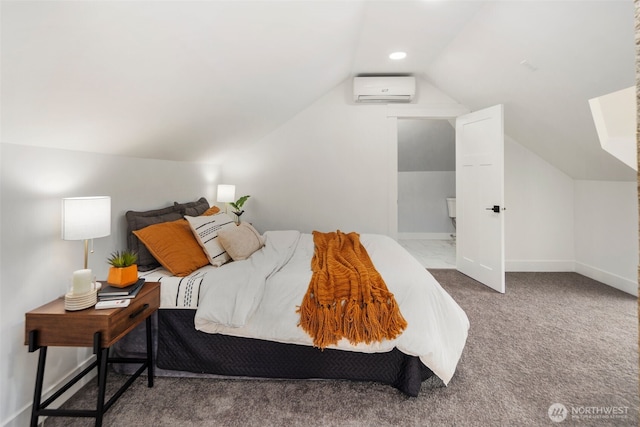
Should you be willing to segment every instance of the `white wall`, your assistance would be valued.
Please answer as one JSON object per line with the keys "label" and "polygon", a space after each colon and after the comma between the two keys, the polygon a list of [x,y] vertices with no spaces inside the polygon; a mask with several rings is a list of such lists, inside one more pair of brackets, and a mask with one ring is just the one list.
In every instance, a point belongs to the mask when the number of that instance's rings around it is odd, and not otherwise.
{"label": "white wall", "polygon": [[[83,266],[83,242],[63,241],[60,236],[61,197],[107,195],[112,197],[112,235],[94,241],[95,253],[90,255],[89,264],[98,277],[106,277],[107,267],[105,260],[109,252],[126,247],[124,213],[128,210],[145,210],[163,207],[178,202],[193,201],[204,195],[211,202],[215,195],[215,184],[219,183],[219,167],[213,165],[151,160],[4,144],[0,145],[1,170],[0,179],[1,198],[0,219],[1,223],[0,278],[1,333],[0,376],[0,423],[4,426],[21,426],[28,425],[34,386],[38,353],[29,353],[24,343],[24,313],[66,293],[70,273]],[[91,349],[53,347],[48,351],[44,390],[50,390],[85,363],[91,355]]]}
{"label": "white wall", "polygon": [[633,182],[619,182],[574,180],[511,139],[505,138],[505,201],[506,265],[507,271],[574,271],[631,294],[637,296],[638,228],[637,184]]}
{"label": "white wall", "polygon": [[638,284],[637,269],[639,248],[638,243],[638,221],[637,184],[633,182],[612,182],[575,180],[575,237],[576,271],[584,275],[603,282],[633,295],[637,295]]}
{"label": "white wall", "polygon": [[347,102],[351,86],[345,83],[335,88],[274,132],[225,163],[223,171],[227,183],[237,185],[237,194],[249,194],[253,197],[245,204],[246,221],[253,221],[258,230],[279,229],[297,229],[307,232],[314,230],[326,231],[335,230],[386,233],[388,224],[387,207],[389,135],[393,131],[386,117],[386,107],[382,105],[352,105]]}
{"label": "white wall", "polygon": [[505,266],[507,271],[574,271],[574,204],[573,179],[510,138],[505,136]]}

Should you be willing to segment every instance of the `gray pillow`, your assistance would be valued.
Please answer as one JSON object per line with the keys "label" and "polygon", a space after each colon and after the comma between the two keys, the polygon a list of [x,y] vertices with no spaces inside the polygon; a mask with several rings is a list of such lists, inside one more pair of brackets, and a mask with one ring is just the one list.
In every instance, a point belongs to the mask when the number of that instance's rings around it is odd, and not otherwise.
{"label": "gray pillow", "polygon": [[184,215],[193,216],[199,216],[205,212],[210,206],[206,198],[202,197],[198,200],[193,202],[183,203],[174,202],[174,207],[180,207],[184,208]]}
{"label": "gray pillow", "polygon": [[146,227],[150,225],[182,219],[186,209],[181,205],[175,206],[176,205],[162,209],[139,212],[137,211],[128,211],[125,215],[128,227],[127,234],[127,244],[129,249],[138,252],[138,267],[139,271],[147,271],[160,266],[160,263],[155,259],[144,245],[133,233],[134,230],[138,230]]}

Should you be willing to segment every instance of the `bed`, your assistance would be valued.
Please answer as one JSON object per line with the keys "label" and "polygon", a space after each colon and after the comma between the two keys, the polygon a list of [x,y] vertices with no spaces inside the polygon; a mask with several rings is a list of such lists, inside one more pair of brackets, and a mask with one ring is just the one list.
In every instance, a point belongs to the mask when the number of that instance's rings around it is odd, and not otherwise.
{"label": "bed", "polygon": [[[161,283],[161,307],[154,321],[157,375],[192,375],[292,379],[340,379],[379,382],[390,385],[410,396],[418,396],[423,381],[435,374],[446,386],[452,378],[466,342],[469,324],[466,314],[427,271],[405,250],[392,239],[384,235],[360,234],[359,238],[375,267],[396,299],[407,325],[398,337],[368,344],[351,343],[345,338],[321,350],[314,346],[313,340],[299,325],[301,316],[297,311],[306,292],[312,275],[310,265],[314,252],[313,235],[292,230],[272,230],[259,235],[260,247],[244,259],[234,259],[213,267],[211,256],[208,263],[181,277],[176,275],[163,264],[140,272],[140,277]],[[142,335],[133,333],[114,348],[117,356],[127,356],[144,351]],[[130,242],[129,246],[136,250],[141,248]],[[197,228],[192,228],[193,234],[197,237]],[[225,218],[220,212],[215,217]],[[172,219],[163,222],[176,222]]]}

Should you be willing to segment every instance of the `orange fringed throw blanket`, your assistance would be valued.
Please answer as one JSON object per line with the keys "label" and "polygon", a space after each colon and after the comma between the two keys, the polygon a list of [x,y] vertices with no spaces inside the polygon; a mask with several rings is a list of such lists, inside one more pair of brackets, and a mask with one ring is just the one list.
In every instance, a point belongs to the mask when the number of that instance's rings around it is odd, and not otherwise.
{"label": "orange fringed throw blanket", "polygon": [[322,349],[337,342],[344,337],[354,344],[362,342],[367,343],[396,338],[406,327],[407,323],[400,312],[397,302],[373,264],[357,233],[343,233],[339,231],[327,233],[313,232],[315,247],[314,257],[311,262],[312,276],[307,293],[297,311],[300,315],[300,326],[313,338],[314,346]]}

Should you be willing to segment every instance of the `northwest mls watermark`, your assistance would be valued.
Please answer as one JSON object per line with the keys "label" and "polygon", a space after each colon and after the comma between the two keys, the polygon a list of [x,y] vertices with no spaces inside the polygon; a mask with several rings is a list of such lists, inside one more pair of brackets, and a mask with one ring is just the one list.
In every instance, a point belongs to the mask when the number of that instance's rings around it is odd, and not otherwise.
{"label": "northwest mls watermark", "polygon": [[568,408],[564,405],[560,403],[553,403],[548,410],[548,415],[551,420],[559,423],[568,419],[573,420],[605,420],[609,421],[614,420],[623,420],[628,418],[628,407],[624,406],[572,406]]}

